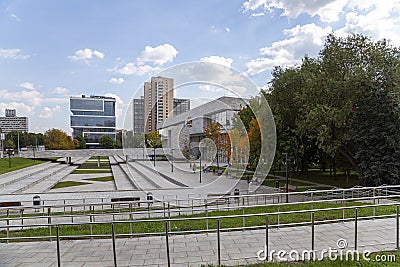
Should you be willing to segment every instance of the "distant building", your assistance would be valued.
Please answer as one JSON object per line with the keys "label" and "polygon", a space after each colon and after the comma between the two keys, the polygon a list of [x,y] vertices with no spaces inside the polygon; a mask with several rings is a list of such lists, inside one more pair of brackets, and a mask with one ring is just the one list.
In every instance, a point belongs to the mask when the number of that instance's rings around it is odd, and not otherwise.
{"label": "distant building", "polygon": [[80,97],[70,97],[70,110],[72,114],[70,118],[70,125],[73,130],[72,135],[74,139],[79,135],[83,136],[86,142],[87,148],[99,148],[99,140],[101,137],[106,135],[111,137],[115,142],[116,136],[116,118],[115,114],[116,104],[116,99],[111,97],[99,96],[92,96],[88,97],[84,95]]}
{"label": "distant building", "polygon": [[248,104],[245,99],[224,96],[209,102],[173,117],[166,120],[162,123],[158,123],[158,129],[161,136],[164,148],[169,148],[176,149],[178,151],[185,147],[186,147],[190,150],[192,155],[197,155],[200,141],[205,138],[204,128],[208,127],[210,122],[218,123],[221,128],[221,134],[225,135],[227,131],[232,129],[233,125],[233,116]]}
{"label": "distant building", "polygon": [[148,133],[157,130],[157,125],[161,123],[167,119],[190,110],[190,99],[182,99],[174,98],[174,81],[172,78],[158,77],[151,77],[150,82],[145,82],[143,89],[143,96],[133,100],[133,128],[134,134]]}
{"label": "distant building", "polygon": [[0,132],[7,133],[14,131],[28,132],[28,118],[26,117],[20,117],[16,116],[16,110],[14,109],[6,109],[5,112],[5,117],[0,117]]}
{"label": "distant building", "polygon": [[142,95],[140,99],[133,99],[133,118],[134,124],[133,126],[134,134],[142,134],[144,133],[145,121],[144,102],[144,98]]}
{"label": "distant building", "polygon": [[168,118],[173,117],[174,100],[174,80],[170,78],[160,77],[151,77],[151,82],[144,82],[144,112],[145,116],[144,123],[144,132],[147,133],[157,130],[157,124],[162,122]]}
{"label": "distant building", "polygon": [[180,114],[184,113],[190,110],[190,99],[184,99],[174,98],[174,106],[173,110],[174,112],[174,116],[176,116]]}

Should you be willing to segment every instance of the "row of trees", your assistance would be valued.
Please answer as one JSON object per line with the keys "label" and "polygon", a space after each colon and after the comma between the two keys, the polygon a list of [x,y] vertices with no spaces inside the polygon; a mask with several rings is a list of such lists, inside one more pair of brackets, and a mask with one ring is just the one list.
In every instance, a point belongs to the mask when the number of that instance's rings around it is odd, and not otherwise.
{"label": "row of trees", "polygon": [[[273,71],[269,90],[261,93],[267,98],[274,115],[277,132],[277,151],[274,164],[276,168],[282,161],[282,152],[288,152],[291,156],[294,168],[304,172],[312,165],[316,166],[356,170],[360,176],[361,182],[365,185],[396,184],[400,183],[400,111],[399,107],[400,57],[399,49],[393,46],[386,40],[374,42],[369,38],[361,35],[353,35],[342,38],[332,34],[327,37],[324,47],[316,58],[304,57],[300,66],[288,68],[276,67]],[[249,133],[256,131],[257,127],[250,127],[256,118],[247,109],[239,113]],[[250,162],[258,162],[257,145],[258,136],[249,134],[250,148],[253,158]]]}
{"label": "row of trees", "polygon": [[[7,149],[13,149],[17,148],[18,144],[18,139],[20,148],[25,147],[35,147],[39,145],[44,145],[46,149],[53,150],[86,149],[86,142],[84,138],[80,135],[73,139],[66,133],[61,130],[57,129],[50,129],[43,134],[39,133],[38,134],[34,133],[19,132],[15,131],[6,134],[5,138],[4,147]],[[110,136],[102,136],[99,140],[100,147],[107,149],[114,148],[122,148],[122,135],[123,134],[119,133],[115,142]]]}

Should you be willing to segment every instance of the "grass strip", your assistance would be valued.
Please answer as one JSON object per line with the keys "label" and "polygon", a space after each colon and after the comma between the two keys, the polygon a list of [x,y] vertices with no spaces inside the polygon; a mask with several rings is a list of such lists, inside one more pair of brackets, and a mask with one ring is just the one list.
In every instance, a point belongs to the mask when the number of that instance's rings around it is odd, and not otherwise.
{"label": "grass strip", "polygon": [[88,170],[82,169],[84,170],[77,169],[70,174],[90,174],[107,173],[111,173],[111,169],[98,169]]}
{"label": "grass strip", "polygon": [[64,182],[59,182],[51,188],[54,189],[69,187],[78,186],[82,185],[91,184],[86,182],[69,181],[62,181]]}
{"label": "grass strip", "polygon": [[[178,231],[206,230],[206,219],[194,220],[171,221],[171,232]],[[143,222],[133,222],[133,233],[137,234],[163,232],[164,230],[165,222],[147,222],[145,218]],[[280,206],[280,211],[292,211],[310,209],[321,209],[326,208],[341,207],[341,204],[315,203],[312,205],[308,203],[306,204],[299,204],[284,206]],[[281,214],[279,220],[281,224],[301,222],[310,222],[311,213],[295,213]],[[87,224],[77,226],[60,226],[60,234],[69,236],[80,235],[90,235],[90,228]],[[48,227],[40,228],[12,231],[10,236],[15,237],[30,237],[48,235]],[[315,220],[320,221],[337,219],[341,219],[343,215],[341,210],[331,210],[329,211],[318,211],[314,213]],[[245,214],[257,214],[277,212],[278,206],[265,206],[263,207],[252,207],[244,209]],[[243,226],[243,218],[221,218],[221,228],[234,228]],[[254,216],[245,218],[245,226],[265,226],[265,215]],[[101,235],[110,234],[110,224],[97,224],[93,226],[93,234]],[[223,211],[215,211],[207,213],[209,217],[217,216],[238,215],[243,213],[242,209],[237,210]],[[376,215],[386,215],[395,213],[395,206],[390,206],[376,207]],[[115,227],[117,234],[130,234],[130,227],[129,223],[116,223]],[[358,208],[358,217],[373,216],[373,207]],[[176,216],[171,218],[187,218],[206,217],[205,213]],[[345,218],[354,218],[355,214],[355,209],[345,210],[344,215]],[[208,219],[209,230],[217,227],[217,219]],[[278,215],[270,215],[269,220],[270,224],[278,224]],[[354,202],[348,202],[345,206],[363,205],[367,205],[366,203]],[[6,230],[0,231],[0,237],[6,237]]]}
{"label": "grass strip", "polygon": [[105,182],[112,181],[114,180],[113,176],[107,176],[105,177],[91,178],[83,179],[86,180],[94,181]]}

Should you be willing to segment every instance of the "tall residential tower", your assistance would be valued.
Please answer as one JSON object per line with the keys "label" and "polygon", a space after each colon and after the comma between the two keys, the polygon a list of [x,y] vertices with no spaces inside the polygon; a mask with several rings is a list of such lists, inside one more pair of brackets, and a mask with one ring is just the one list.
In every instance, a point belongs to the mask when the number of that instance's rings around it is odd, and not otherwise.
{"label": "tall residential tower", "polygon": [[174,80],[170,78],[160,77],[152,77],[150,82],[144,82],[144,109],[145,119],[144,132],[147,133],[157,130],[157,124],[162,122],[168,118],[173,117],[174,99]]}

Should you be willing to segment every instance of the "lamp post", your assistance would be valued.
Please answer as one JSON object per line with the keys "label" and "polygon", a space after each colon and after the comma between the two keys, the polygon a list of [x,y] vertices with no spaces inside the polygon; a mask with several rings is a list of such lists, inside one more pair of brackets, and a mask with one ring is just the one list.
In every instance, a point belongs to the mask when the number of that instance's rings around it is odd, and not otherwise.
{"label": "lamp post", "polygon": [[283,153],[281,154],[285,155],[286,169],[286,203],[290,202],[289,201],[288,190],[289,192],[288,181],[288,153]]}
{"label": "lamp post", "polygon": [[3,158],[4,148],[5,133],[0,133],[1,145],[1,150],[0,154],[1,158]]}
{"label": "lamp post", "polygon": [[173,151],[176,149],[172,148],[171,149],[171,172],[175,171],[174,170],[173,161],[174,157],[173,156]]}
{"label": "lamp post", "polygon": [[156,163],[155,164],[156,160],[156,149],[153,145],[153,155],[154,167]]}
{"label": "lamp post", "polygon": [[201,157],[201,153],[200,149],[201,149],[199,146],[199,155],[198,153],[200,165],[199,180],[200,178],[199,183],[202,183],[202,166]]}

